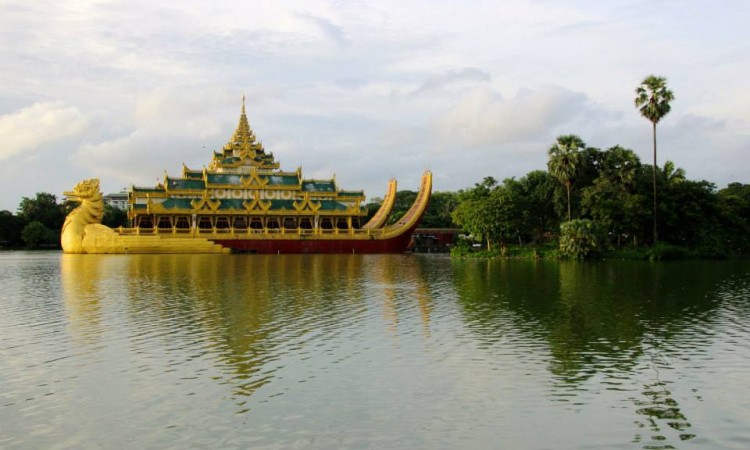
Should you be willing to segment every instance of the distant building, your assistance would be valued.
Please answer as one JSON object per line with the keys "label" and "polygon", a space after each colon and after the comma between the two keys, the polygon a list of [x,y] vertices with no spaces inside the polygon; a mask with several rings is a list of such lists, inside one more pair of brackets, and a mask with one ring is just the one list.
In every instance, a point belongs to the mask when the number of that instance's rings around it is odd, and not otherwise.
{"label": "distant building", "polygon": [[109,205],[115,208],[126,211],[128,208],[128,192],[122,191],[121,192],[108,194],[103,196],[104,203]]}

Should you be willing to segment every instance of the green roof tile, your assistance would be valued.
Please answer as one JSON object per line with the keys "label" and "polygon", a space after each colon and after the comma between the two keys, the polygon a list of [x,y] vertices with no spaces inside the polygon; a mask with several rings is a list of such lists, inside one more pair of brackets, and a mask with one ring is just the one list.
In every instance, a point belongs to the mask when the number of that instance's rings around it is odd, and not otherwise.
{"label": "green roof tile", "polygon": [[169,189],[174,190],[201,190],[205,189],[205,185],[203,180],[189,179],[168,179],[168,185]]}

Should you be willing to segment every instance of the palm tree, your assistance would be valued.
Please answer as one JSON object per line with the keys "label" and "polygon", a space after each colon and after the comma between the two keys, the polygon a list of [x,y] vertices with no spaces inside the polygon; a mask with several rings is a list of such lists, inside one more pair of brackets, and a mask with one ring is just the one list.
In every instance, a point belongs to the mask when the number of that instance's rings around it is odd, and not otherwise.
{"label": "palm tree", "polygon": [[585,147],[585,143],[576,135],[562,135],[557,138],[556,143],[548,150],[548,169],[550,174],[566,187],[567,197],[568,221],[571,221],[571,203],[570,194],[571,186],[574,181],[577,169],[580,163],[580,152]]}
{"label": "palm tree", "polygon": [[686,180],[686,175],[685,170],[681,168],[677,168],[673,162],[668,159],[664,164],[663,171],[663,175],[665,180],[668,185],[678,184]]}
{"label": "palm tree", "polygon": [[643,116],[652,122],[653,130],[653,228],[654,245],[658,242],[657,231],[657,157],[656,134],[656,125],[671,109],[670,102],[674,100],[674,94],[667,87],[666,78],[648,75],[636,89],[635,105],[639,110]]}

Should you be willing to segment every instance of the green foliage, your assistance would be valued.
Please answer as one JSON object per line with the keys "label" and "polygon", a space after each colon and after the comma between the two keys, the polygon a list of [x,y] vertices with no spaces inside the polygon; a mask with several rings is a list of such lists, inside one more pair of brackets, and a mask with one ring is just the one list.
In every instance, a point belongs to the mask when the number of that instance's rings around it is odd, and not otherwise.
{"label": "green foliage", "polygon": [[488,177],[480,184],[476,184],[474,189],[459,193],[459,203],[452,215],[453,221],[476,238],[487,242],[487,250],[492,250],[493,244],[500,244],[500,252],[506,247],[508,240],[517,237],[522,224],[522,217],[519,213],[521,209],[517,194],[511,187],[512,182],[506,180],[505,184],[498,186],[494,178]]}
{"label": "green foliage", "polygon": [[0,211],[0,248],[4,247],[7,248],[20,247],[23,243],[21,236],[21,231],[26,224],[26,221],[21,217],[13,215],[11,212],[3,210],[4,211]]}
{"label": "green foliage", "polygon": [[422,219],[420,226],[424,228],[451,228],[455,227],[451,214],[458,204],[458,194],[451,192],[434,192],[431,196],[429,205]]}
{"label": "green foliage", "polygon": [[703,245],[714,246],[718,244],[716,237],[721,229],[718,197],[713,184],[706,181],[697,181],[687,180],[680,183],[662,186],[662,201],[660,205],[659,214],[661,218],[660,232],[664,241],[670,244],[686,247],[696,248]]}
{"label": "green foliage", "polygon": [[718,207],[721,213],[720,222],[721,222],[722,238],[729,254],[750,254],[750,184],[732,183],[725,188],[719,191],[717,195],[719,204]]}
{"label": "green foliage", "polygon": [[581,150],[585,148],[585,144],[577,135],[562,135],[558,137],[555,143],[548,151],[548,167],[549,173],[561,183],[566,188],[568,220],[571,220],[571,187],[574,182],[581,163]]}
{"label": "green foliage", "polygon": [[582,209],[585,215],[595,220],[597,224],[602,230],[606,230],[610,239],[609,244],[619,247],[625,242],[638,242],[638,238],[642,233],[642,225],[647,218],[644,213],[648,208],[647,197],[640,191],[638,181],[642,166],[639,159],[632,150],[616,146],[602,152],[599,176],[595,179],[592,185],[584,189],[582,193]]}
{"label": "green foliage", "polygon": [[102,224],[109,227],[113,228],[117,228],[121,226],[126,227],[128,221],[127,212],[118,208],[116,208],[108,204],[104,204],[104,214],[102,220]]}
{"label": "green foliage", "polygon": [[683,168],[677,168],[672,161],[667,160],[664,165],[662,170],[662,174],[665,184],[670,185],[677,184],[682,182],[686,180],[686,174]]}
{"label": "green foliage", "polygon": [[558,184],[547,172],[538,170],[530,172],[519,180],[509,179],[504,181],[504,184],[514,191],[518,208],[517,214],[519,218],[519,234],[522,241],[544,242],[548,234],[557,227],[558,219],[555,209],[555,192]]}
{"label": "green foliage", "polygon": [[648,75],[636,89],[635,105],[639,110],[642,115],[654,124],[658,123],[664,116],[670,112],[671,108],[670,102],[674,100],[674,95],[672,91],[667,88],[667,82],[666,78],[652,75]]}
{"label": "green foliage", "polygon": [[24,227],[21,233],[22,239],[28,248],[33,249],[39,248],[43,246],[52,246],[56,244],[60,236],[54,231],[49,229],[42,223],[38,221],[33,221]]}
{"label": "green foliage", "polygon": [[34,199],[23,197],[18,210],[18,215],[28,223],[35,221],[40,222],[48,228],[54,230],[61,230],[65,217],[67,213],[65,205],[57,203],[56,195],[42,192],[36,194]]}
{"label": "green foliage", "polygon": [[650,248],[646,254],[647,258],[654,261],[677,260],[685,259],[690,255],[686,248],[662,242],[660,242]]}
{"label": "green foliage", "polygon": [[597,236],[597,231],[593,222],[587,219],[576,219],[571,221],[565,222],[560,225],[560,256],[569,259],[585,259],[594,256],[599,249],[599,240]]}

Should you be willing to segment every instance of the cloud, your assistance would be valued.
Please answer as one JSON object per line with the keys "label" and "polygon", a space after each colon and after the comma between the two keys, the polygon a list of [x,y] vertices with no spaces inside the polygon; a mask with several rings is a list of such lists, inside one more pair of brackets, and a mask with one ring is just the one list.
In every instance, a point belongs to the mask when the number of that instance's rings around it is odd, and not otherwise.
{"label": "cloud", "polygon": [[312,23],[320,30],[323,35],[340,45],[346,45],[348,42],[344,34],[342,27],[336,25],[328,19],[322,17],[306,14],[296,14],[296,17]]}
{"label": "cloud", "polygon": [[491,75],[485,71],[475,68],[465,68],[463,69],[450,71],[429,77],[419,88],[414,91],[414,95],[418,95],[424,93],[429,93],[443,89],[450,86],[460,86],[468,83],[472,84],[479,83],[487,83],[491,81]]}
{"label": "cloud", "polygon": [[433,123],[434,131],[441,136],[441,141],[450,144],[452,148],[459,147],[477,148],[495,144],[504,144],[529,138],[537,134],[548,135],[551,131],[574,121],[588,109],[586,95],[556,87],[547,87],[536,90],[520,90],[514,98],[505,99],[500,94],[488,87],[478,87],[468,91],[456,105],[438,116]]}
{"label": "cloud", "polygon": [[[236,119],[240,104],[238,97],[231,100],[231,95],[225,90],[207,90],[195,96],[185,96],[178,90],[165,88],[151,91],[137,97],[129,119],[132,125],[129,130],[119,135],[109,137],[98,142],[89,142],[80,146],[71,157],[73,164],[91,171],[100,176],[112,177],[120,184],[138,183],[151,185],[167,170],[172,176],[179,175],[182,161],[192,167],[200,167],[210,161],[211,151],[217,149],[224,143],[222,139],[228,139],[235,126],[227,119]],[[230,115],[222,112],[228,105],[236,106]]]}
{"label": "cloud", "polygon": [[41,151],[47,150],[55,144],[65,139],[71,138],[81,134],[85,131],[89,124],[87,117],[75,107],[67,105],[62,102],[41,102],[0,117],[0,161],[19,155],[29,155]]}

